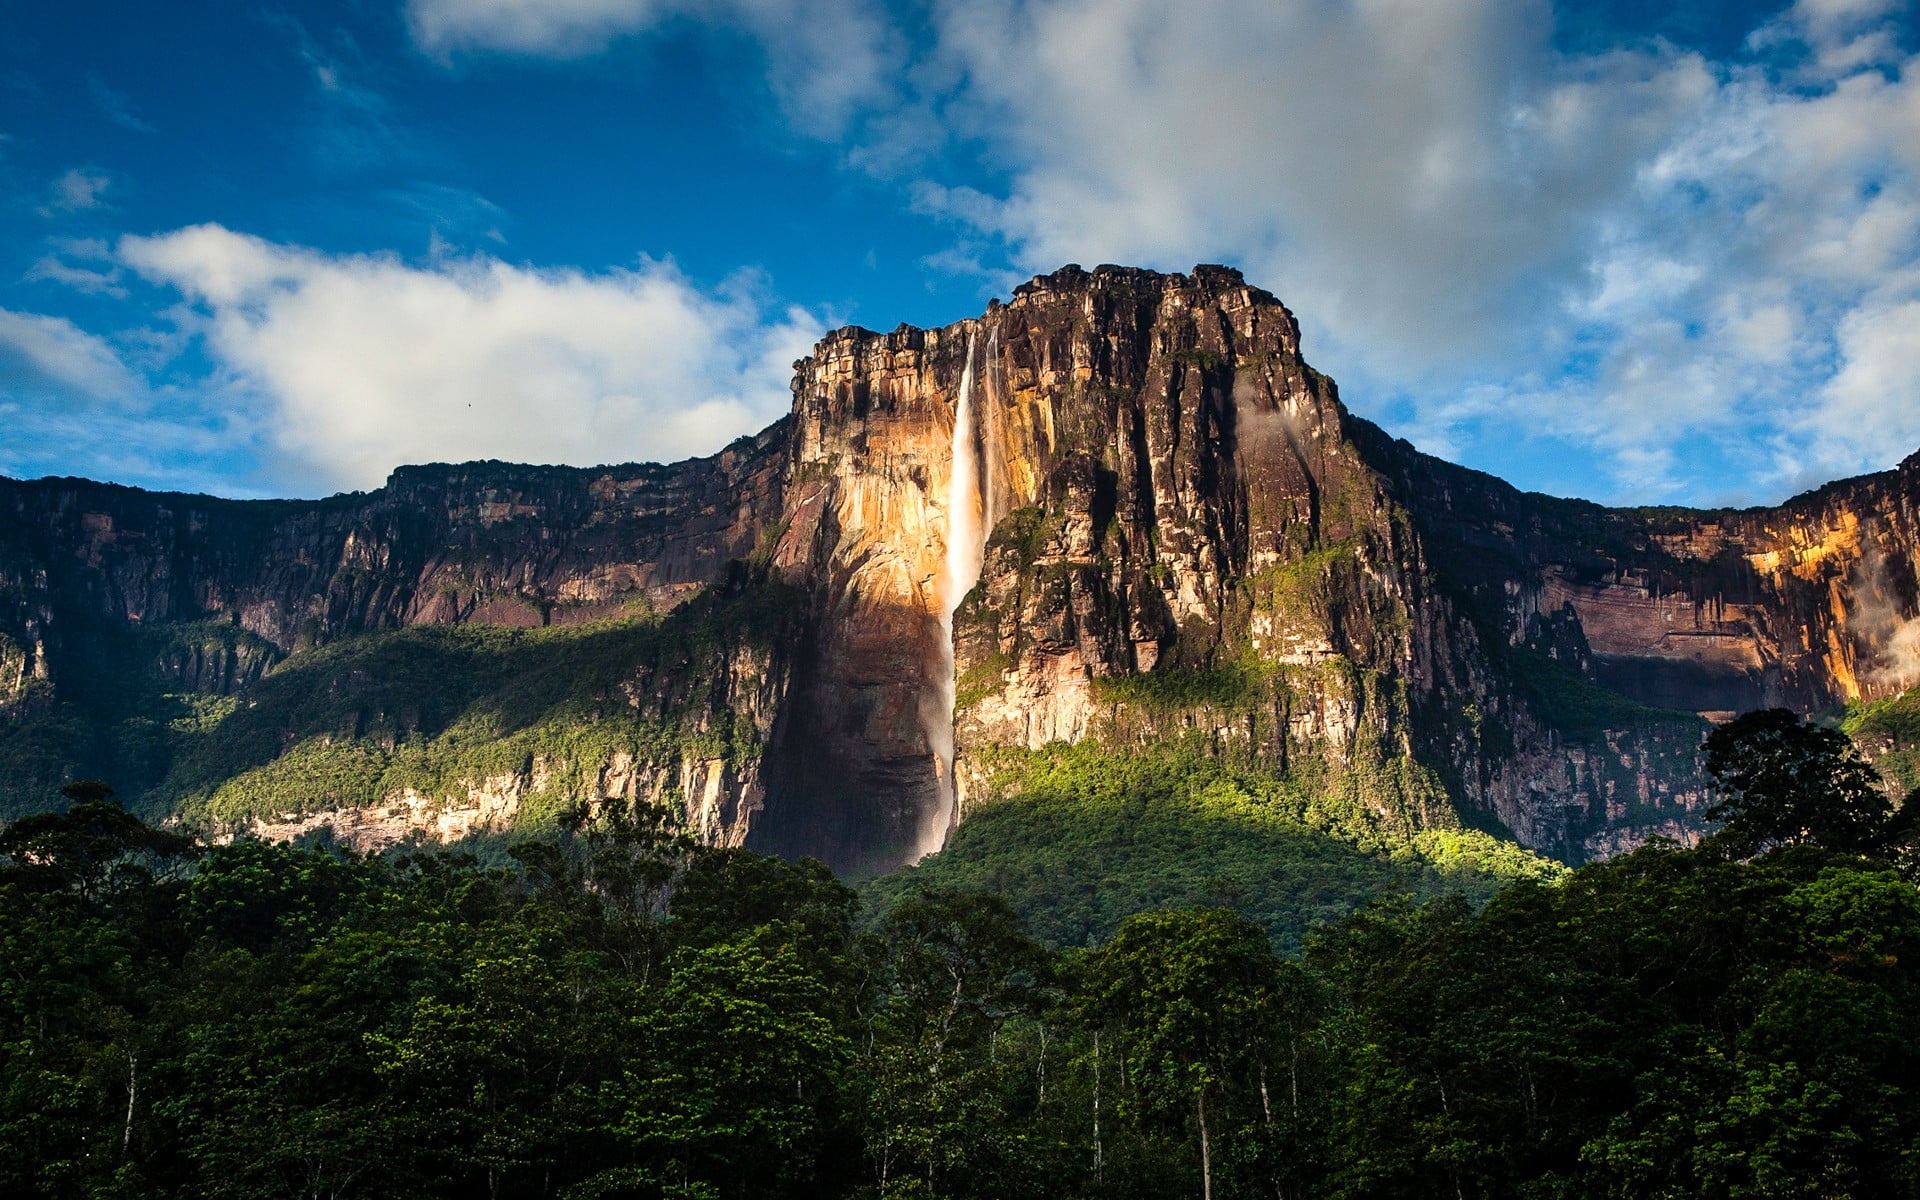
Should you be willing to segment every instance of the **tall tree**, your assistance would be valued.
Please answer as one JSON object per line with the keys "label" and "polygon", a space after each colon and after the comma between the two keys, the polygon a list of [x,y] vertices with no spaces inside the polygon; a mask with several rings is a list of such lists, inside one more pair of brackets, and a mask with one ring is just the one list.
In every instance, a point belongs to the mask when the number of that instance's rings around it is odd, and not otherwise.
{"label": "tall tree", "polygon": [[1886,848],[1893,811],[1878,774],[1843,732],[1805,721],[1787,709],[1767,709],[1747,713],[1714,730],[1705,741],[1706,765],[1721,798],[1704,815],[1722,825],[1716,841],[1739,857],[1749,856],[1777,846],[1807,843],[1846,853],[1873,854]]}
{"label": "tall tree", "polygon": [[1122,1051],[1136,1093],[1149,1113],[1191,1112],[1200,1155],[1203,1198],[1212,1200],[1219,1104],[1237,1090],[1247,1095],[1264,1062],[1269,1019],[1278,994],[1278,964],[1264,930],[1228,909],[1187,909],[1134,916],[1124,921],[1114,939],[1092,956],[1087,981],[1090,1002]]}
{"label": "tall tree", "polygon": [[874,995],[870,999],[861,1077],[866,1099],[864,1125],[875,1178],[882,1194],[1013,1194],[996,1176],[1019,1176],[1019,1123],[1010,1117],[1003,1088],[1011,1063],[999,1054],[998,1040],[1011,1019],[1036,1012],[1049,965],[1046,953],[1025,935],[1013,910],[997,895],[934,891],[897,902],[881,923]]}

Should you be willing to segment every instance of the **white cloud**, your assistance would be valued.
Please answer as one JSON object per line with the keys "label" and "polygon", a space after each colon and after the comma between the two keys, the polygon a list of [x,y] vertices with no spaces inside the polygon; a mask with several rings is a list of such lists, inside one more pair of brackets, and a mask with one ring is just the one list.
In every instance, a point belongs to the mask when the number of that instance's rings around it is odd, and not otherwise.
{"label": "white cloud", "polygon": [[1065,261],[1144,261],[1181,269],[1198,259],[1231,258],[1290,297],[1345,344],[1368,347],[1375,365],[1401,377],[1526,342],[1516,318],[1533,308],[1542,272],[1566,279],[1581,266],[1580,246],[1634,182],[1634,166],[1665,142],[1713,82],[1703,65],[1689,56],[1623,52],[1563,68],[1549,50],[1550,16],[1545,4],[1481,0],[1278,3],[1256,0],[1032,0],[942,7],[943,49],[962,63],[968,83],[950,109],[967,130],[999,141],[1013,181],[984,223],[1011,241],[1021,264],[1038,271]]}
{"label": "white cloud", "polygon": [[835,134],[859,108],[882,99],[900,59],[900,42],[872,0],[407,0],[407,19],[417,46],[438,57],[476,51],[568,58],[600,52],[619,37],[647,32],[675,20],[693,21],[744,33],[760,44],[768,58],[770,84],[794,121],[812,133]]}
{"label": "white cloud", "polygon": [[108,341],[84,331],[65,318],[0,309],[0,396],[49,391],[82,400],[123,400],[137,395],[142,388]]}
{"label": "white cloud", "polygon": [[49,282],[85,294],[124,298],[128,294],[121,282],[122,272],[116,267],[102,270],[71,262],[57,254],[47,254],[37,260],[21,277],[29,282]]}
{"label": "white cloud", "polygon": [[1898,458],[1920,446],[1920,300],[1907,300],[1902,303],[1854,310],[1841,322],[1839,332],[1841,367],[1825,385],[1808,427],[1817,455],[1824,462],[1847,463]]}
{"label": "white cloud", "polygon": [[1797,0],[1792,9],[1792,17],[1814,38],[1830,38],[1838,34],[1860,31],[1861,27],[1889,16],[1904,7],[1906,0]]}
{"label": "white cloud", "polygon": [[416,41],[431,53],[462,49],[483,49],[564,57],[596,52],[617,36],[641,31],[671,15],[677,6],[672,0],[409,0],[406,13]]}
{"label": "white cloud", "polygon": [[107,207],[102,195],[112,186],[112,178],[104,172],[87,168],[71,168],[55,178],[49,188],[49,202],[38,210],[42,216],[50,217],[66,213],[80,212]]}
{"label": "white cloud", "polygon": [[637,269],[592,274],[520,267],[482,256],[411,265],[389,256],[331,256],[206,225],[119,243],[121,260],[148,279],[180,289],[203,314],[205,346],[238,394],[253,399],[273,454],[311,487],[373,487],[401,462],[486,458],[587,465],[635,459],[670,460],[711,451],[786,412],[791,361],[809,350],[822,324],[804,311],[765,314],[747,280],[713,292],[700,290],[668,264],[644,261]]}
{"label": "white cloud", "polygon": [[[407,0],[415,44],[444,61],[488,53],[563,58],[600,52],[620,38],[695,24],[763,49],[772,86],[798,128],[844,142],[849,164],[901,180],[914,209],[953,222],[961,236],[922,264],[1003,286],[1004,268],[1118,261],[1180,270],[1203,260],[1234,261],[1293,305],[1308,327],[1310,357],[1341,379],[1348,400],[1438,450],[1499,470],[1490,457],[1522,435],[1573,447],[1612,476],[1614,499],[1711,498],[1730,474],[1755,501],[1827,475],[1886,466],[1918,445],[1911,331],[1920,299],[1920,69],[1898,0],[1798,0],[1725,62],[1657,41],[1578,55],[1557,50],[1548,0],[933,0],[915,57],[874,0]],[[696,452],[784,410],[786,364],[813,336],[807,314],[769,314],[743,290],[702,291],[659,263],[624,272],[541,271],[447,250],[499,235],[489,205],[432,200],[433,250],[424,266],[385,257],[333,257],[206,227],[124,243],[125,262],[189,295],[222,378],[260,405],[271,443],[320,483],[370,484],[399,460],[478,455],[577,461]],[[341,100],[353,56],[311,56],[319,88],[380,130],[383,109]],[[34,278],[105,290],[118,281],[67,255],[34,266]],[[99,205],[109,178],[77,169],[54,189],[60,212]]]}
{"label": "white cloud", "polygon": [[1550,7],[1538,0],[947,0],[937,7],[938,57],[955,83],[933,99],[957,137],[981,143],[1006,182],[997,189],[919,183],[914,204],[997,238],[1026,269],[1115,260],[1182,270],[1195,261],[1234,261],[1293,305],[1309,328],[1309,352],[1362,411],[1413,410],[1405,426],[1434,446],[1468,454],[1498,424],[1601,451],[1619,499],[1697,496],[1730,470],[1753,492],[1776,493],[1820,473],[1881,468],[1920,444],[1920,426],[1885,418],[1873,437],[1826,437],[1817,430],[1905,396],[1886,367],[1906,353],[1891,324],[1920,287],[1920,59],[1903,57],[1886,17],[1902,6],[1880,0],[1808,0],[1755,35],[1770,57],[1723,63],[1661,43],[1575,56],[1554,49]]}

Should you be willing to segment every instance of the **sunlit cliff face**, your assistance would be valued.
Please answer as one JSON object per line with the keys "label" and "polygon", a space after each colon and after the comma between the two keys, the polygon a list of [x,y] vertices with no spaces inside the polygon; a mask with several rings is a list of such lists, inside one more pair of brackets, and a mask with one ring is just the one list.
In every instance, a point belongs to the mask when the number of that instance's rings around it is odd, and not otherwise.
{"label": "sunlit cliff face", "polygon": [[987,364],[993,346],[991,316],[935,330],[841,331],[798,366],[788,482],[771,563],[779,575],[811,593],[816,621],[779,748],[775,788],[784,803],[769,806],[759,834],[770,848],[823,855],[855,873],[909,862],[941,846],[955,810],[952,617],[976,580],[998,497],[1012,493],[986,478],[997,460]]}

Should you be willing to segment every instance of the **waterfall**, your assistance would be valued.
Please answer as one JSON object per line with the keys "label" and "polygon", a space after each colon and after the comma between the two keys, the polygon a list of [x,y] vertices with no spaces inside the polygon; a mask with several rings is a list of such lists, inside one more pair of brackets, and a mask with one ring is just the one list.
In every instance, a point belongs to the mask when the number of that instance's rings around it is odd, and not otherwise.
{"label": "waterfall", "polygon": [[922,714],[933,755],[939,788],[938,808],[924,817],[917,839],[915,860],[941,848],[953,820],[957,798],[953,725],[956,680],[953,647],[953,613],[978,580],[983,563],[987,513],[983,492],[984,481],[975,413],[975,335],[969,330],[967,354],[956,399],[946,503],[945,554],[935,593],[939,614],[938,638],[942,660],[937,671],[938,701]]}

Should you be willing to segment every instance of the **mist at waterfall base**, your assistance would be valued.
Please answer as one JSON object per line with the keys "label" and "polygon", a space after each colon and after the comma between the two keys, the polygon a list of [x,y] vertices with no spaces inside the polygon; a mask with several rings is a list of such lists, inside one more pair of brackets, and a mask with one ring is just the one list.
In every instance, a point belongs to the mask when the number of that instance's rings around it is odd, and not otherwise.
{"label": "mist at waterfall base", "polygon": [[941,849],[953,821],[957,800],[953,722],[956,686],[952,619],[962,600],[978,581],[983,564],[986,532],[986,508],[976,422],[975,332],[969,330],[966,359],[956,398],[946,503],[947,526],[944,557],[935,595],[939,612],[938,641],[943,659],[934,675],[938,681],[937,696],[922,711],[939,785],[937,807],[924,815],[916,838],[913,862]]}

